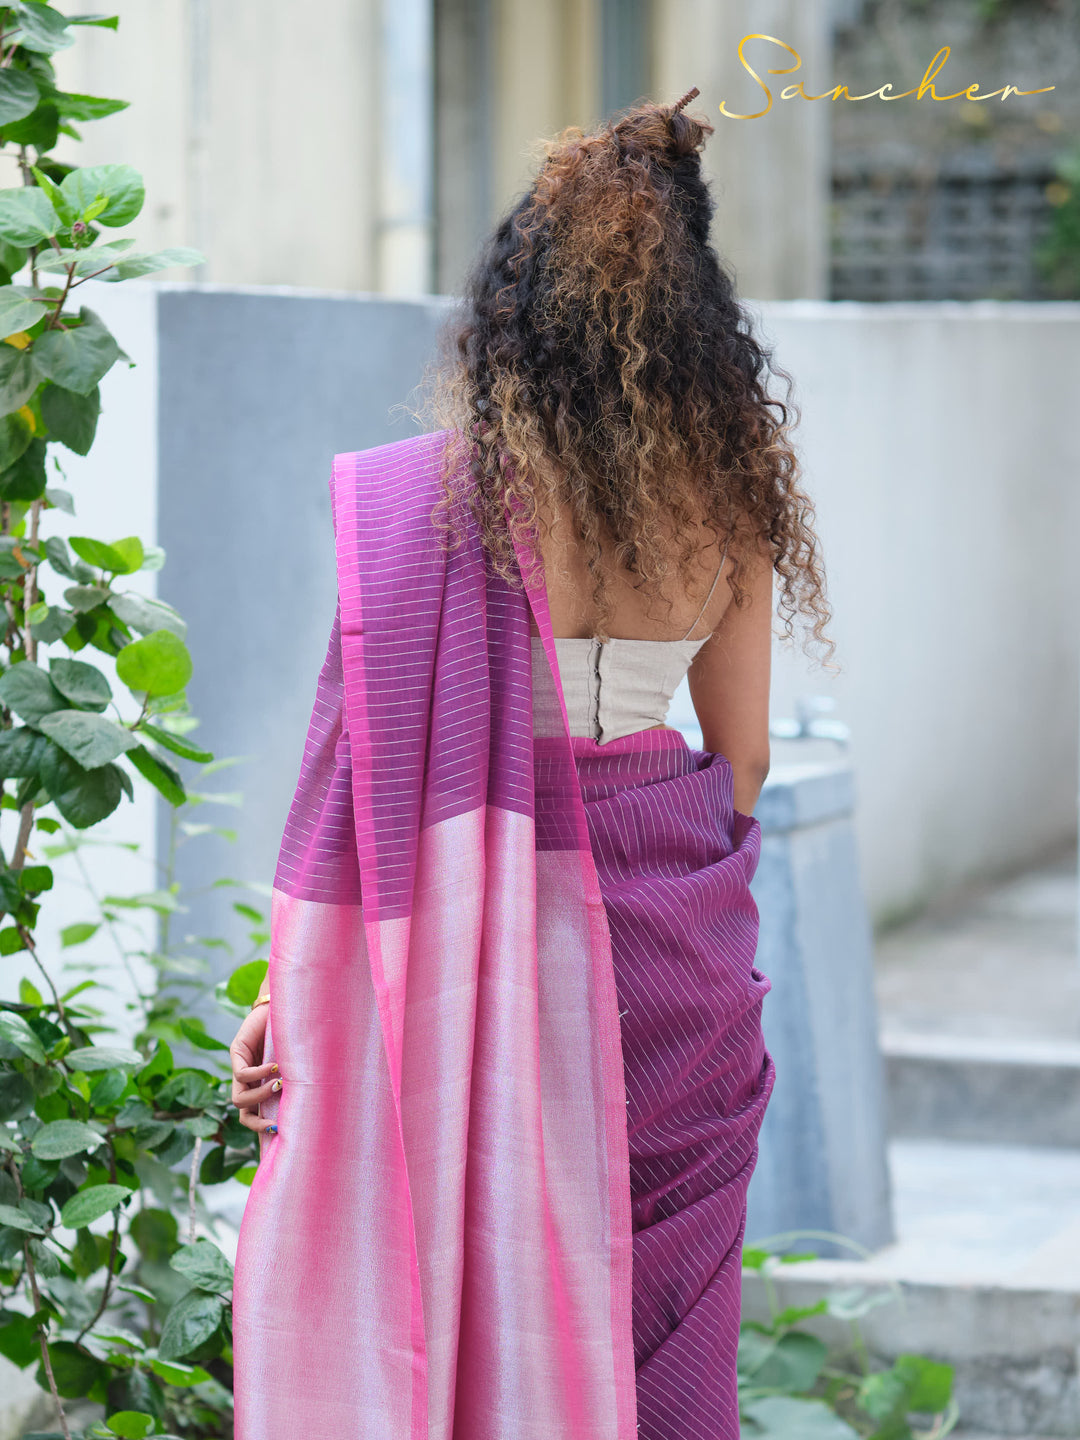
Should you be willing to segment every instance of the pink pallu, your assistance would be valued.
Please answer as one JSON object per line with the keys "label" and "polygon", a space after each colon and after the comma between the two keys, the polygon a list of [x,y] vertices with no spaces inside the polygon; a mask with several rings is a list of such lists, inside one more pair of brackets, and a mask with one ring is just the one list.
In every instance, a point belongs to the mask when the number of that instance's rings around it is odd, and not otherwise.
{"label": "pink pallu", "polygon": [[[727,761],[690,751],[674,732],[654,731],[606,746],[569,738],[542,581],[519,587],[487,574],[475,529],[449,551],[433,523],[445,435],[430,435],[335,458],[332,488],[340,601],[274,881],[268,1054],[279,1062],[284,1087],[242,1224],[233,1301],[237,1440],[701,1440],[734,1440],[739,1251],[758,1128],[772,1079],[758,1020],[766,981],[752,965],[757,916],[747,886],[757,859],[757,824],[732,810]],[[667,951],[688,973],[656,984]],[[530,635],[538,634],[548,663],[534,679]]]}

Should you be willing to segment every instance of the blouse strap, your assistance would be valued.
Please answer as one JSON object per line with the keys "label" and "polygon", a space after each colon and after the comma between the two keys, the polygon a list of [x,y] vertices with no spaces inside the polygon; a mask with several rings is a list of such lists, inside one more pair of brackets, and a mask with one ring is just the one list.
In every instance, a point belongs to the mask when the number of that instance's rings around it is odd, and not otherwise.
{"label": "blouse strap", "polygon": [[709,591],[695,619],[684,635],[682,641],[689,639],[691,633],[700,622],[713,596],[725,562],[730,538],[725,543],[718,567]]}

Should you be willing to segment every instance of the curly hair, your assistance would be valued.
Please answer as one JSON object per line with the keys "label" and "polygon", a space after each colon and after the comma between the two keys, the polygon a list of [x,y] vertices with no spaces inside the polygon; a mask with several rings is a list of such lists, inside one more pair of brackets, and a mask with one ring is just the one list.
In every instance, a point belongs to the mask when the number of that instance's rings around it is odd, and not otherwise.
{"label": "curly hair", "polygon": [[[713,126],[682,111],[679,105],[640,103],[590,134],[572,126],[549,143],[534,184],[497,227],[470,276],[462,309],[445,332],[435,383],[435,413],[448,432],[443,519],[463,501],[472,509],[494,570],[510,580],[519,575],[514,541],[534,544],[545,516],[566,505],[585,554],[601,617],[607,616],[605,552],[649,593],[661,595],[673,572],[687,582],[703,549],[702,532],[729,546],[733,600],[742,605],[750,558],[767,550],[779,582],[777,606],[788,639],[800,613],[816,643],[833,652],[824,630],[829,618],[812,505],[798,483],[798,462],[787,437],[795,418],[789,377],[773,365],[736,296],[734,284],[708,240],[714,204],[702,172],[700,151]],[[773,375],[787,382],[785,402],[769,395]]]}

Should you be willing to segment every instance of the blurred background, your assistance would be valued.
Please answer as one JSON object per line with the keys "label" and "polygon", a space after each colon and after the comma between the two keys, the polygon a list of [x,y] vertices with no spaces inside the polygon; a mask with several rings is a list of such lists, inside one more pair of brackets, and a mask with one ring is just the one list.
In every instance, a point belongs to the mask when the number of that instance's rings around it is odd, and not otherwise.
{"label": "blurred background", "polygon": [[[106,377],[99,443],[79,464],[81,521],[110,534],[110,514],[137,511],[170,558],[159,589],[189,620],[199,738],[219,755],[241,757],[229,830],[179,859],[193,931],[243,937],[220,876],[269,882],[336,600],[327,483],[331,455],[407,435],[415,424],[403,410],[480,241],[532,175],[539,140],[572,123],[586,127],[642,96],[671,102],[693,85],[716,129],[704,156],[718,202],[714,236],[802,411],[795,435],[825,548],[840,672],[826,673],[777,637],[774,692],[775,769],[762,803],[762,965],[774,982],[766,1033],[781,1073],[752,1193],[751,1235],[798,1226],[843,1233],[873,1250],[872,1261],[819,1260],[785,1283],[790,1303],[809,1303],[831,1285],[904,1283],[908,1304],[867,1315],[868,1341],[883,1356],[915,1348],[956,1365],[965,1425],[990,1435],[1080,1434],[1080,969],[1075,948],[1078,680],[1076,536],[1080,525],[1080,4],[1073,0],[332,0],[305,7],[268,0],[121,0],[119,33],[91,29],[56,64],[67,90],[132,100],[59,153],[77,164],[124,160],[144,172],[149,201],[137,228],[146,248],[193,244],[208,260],[185,280],[97,288],[96,304],[139,366]],[[738,61],[744,35],[772,36],[796,50],[806,91],[912,89],[945,45],[937,92],[1053,89],[1003,100],[779,101],[756,121],[721,118],[762,108],[762,91]],[[141,807],[116,813],[133,836],[165,853],[170,819]],[[755,39],[745,54],[759,72],[794,63],[777,44]],[[694,736],[684,692],[672,719]]]}
{"label": "blurred background", "polygon": [[[326,0],[311,19],[277,0],[127,0],[118,33],[92,29],[58,64],[70,90],[131,97],[131,108],[95,124],[69,153],[82,164],[120,155],[144,172],[151,201],[139,222],[147,245],[195,244],[208,258],[193,280],[201,287],[285,287],[413,299],[388,325],[374,394],[363,343],[342,338],[333,373],[368,387],[368,400],[334,436],[303,418],[327,391],[311,369],[326,359],[326,344],[283,363],[312,383],[269,401],[281,364],[245,402],[252,431],[264,405],[276,430],[291,412],[304,473],[283,480],[282,505],[313,485],[321,514],[329,452],[389,437],[390,409],[418,380],[442,312],[423,297],[454,295],[484,234],[530,179],[541,139],[572,123],[586,126],[643,95],[672,100],[693,84],[717,129],[704,155],[718,201],[714,238],[793,384],[805,417],[797,438],[820,513],[843,672],[835,678],[778,649],[776,714],[791,717],[801,696],[825,695],[849,727],[860,785],[858,828],[865,883],[875,920],[891,923],[958,884],[1014,869],[1065,843],[1075,827],[1077,681],[1069,567],[1046,556],[1047,520],[1067,534],[1077,522],[1076,439],[1071,425],[1080,258],[1080,14],[1075,0],[566,0]],[[760,110],[763,92],[739,62],[739,40],[753,32],[781,39],[802,58],[796,76],[811,95],[843,82],[853,93],[916,86],[939,48],[951,47],[937,91],[1053,88],[1044,94],[985,101],[779,101],[761,120],[729,121],[718,112]],[[760,72],[794,63],[780,46],[754,40],[745,55]],[[270,867],[280,796],[258,823],[260,868]],[[221,464],[224,454],[207,414],[196,424]],[[236,355],[232,375],[241,387],[256,373]]]}

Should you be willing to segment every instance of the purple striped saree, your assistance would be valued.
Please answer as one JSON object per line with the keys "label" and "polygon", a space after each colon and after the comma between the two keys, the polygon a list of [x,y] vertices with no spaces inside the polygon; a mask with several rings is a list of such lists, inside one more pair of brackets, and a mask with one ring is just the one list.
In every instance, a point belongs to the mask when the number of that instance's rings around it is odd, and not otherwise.
{"label": "purple striped saree", "polygon": [[[284,1079],[275,1137],[268,1138],[243,1221],[233,1294],[237,1440],[736,1440],[735,1368],[745,1196],[773,1071],[761,1039],[760,1006],[769,982],[753,966],[758,916],[748,889],[760,845],[756,822],[732,810],[730,765],[720,756],[691,751],[675,731],[653,730],[605,745],[569,737],[543,585],[513,586],[486,573],[477,535],[447,551],[433,523],[444,435],[430,435],[336,458],[332,485],[340,601],[274,881],[268,1045]],[[547,664],[533,667],[530,636],[539,634]]]}

